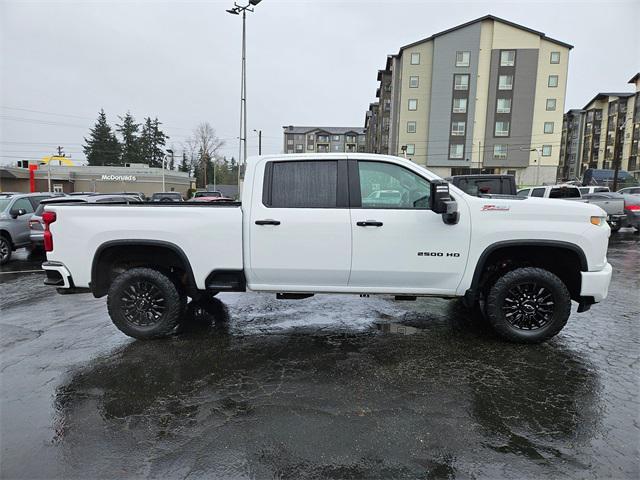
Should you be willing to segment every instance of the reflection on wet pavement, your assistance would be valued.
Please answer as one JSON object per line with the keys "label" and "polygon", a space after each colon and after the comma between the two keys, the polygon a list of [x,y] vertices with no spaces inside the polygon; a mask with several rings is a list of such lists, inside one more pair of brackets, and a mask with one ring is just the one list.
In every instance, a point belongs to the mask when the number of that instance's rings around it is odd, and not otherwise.
{"label": "reflection on wet pavement", "polygon": [[379,297],[320,296],[300,301],[281,301],[268,294],[220,295],[226,307],[211,326],[158,341],[141,342],[124,339],[107,320],[103,300],[86,295],[54,298],[36,305],[26,321],[24,305],[3,311],[2,378],[2,435],[3,441],[2,476],[34,477],[263,478],[638,478],[640,333],[637,265],[640,259],[637,240],[630,234],[613,241],[608,255],[616,271],[609,301],[585,314],[573,315],[563,333],[548,343],[533,347],[499,342],[480,319],[472,317],[458,302],[424,298],[410,304]]}

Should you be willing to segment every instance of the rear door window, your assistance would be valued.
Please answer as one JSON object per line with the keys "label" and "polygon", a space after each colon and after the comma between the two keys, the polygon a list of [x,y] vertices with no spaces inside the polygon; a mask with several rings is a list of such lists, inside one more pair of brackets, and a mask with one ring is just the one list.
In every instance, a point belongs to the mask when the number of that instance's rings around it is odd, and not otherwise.
{"label": "rear door window", "polygon": [[263,202],[267,207],[276,208],[338,208],[338,161],[291,161],[289,162],[269,162],[265,171],[265,179],[263,193]]}
{"label": "rear door window", "polygon": [[534,188],[532,191],[531,196],[534,197],[544,197],[545,189],[546,188]]}
{"label": "rear door window", "polygon": [[26,198],[21,198],[16,201],[12,207],[12,211],[18,212],[17,211],[21,209],[22,209],[26,211],[26,213],[33,213],[34,209],[32,205],[28,199]]}

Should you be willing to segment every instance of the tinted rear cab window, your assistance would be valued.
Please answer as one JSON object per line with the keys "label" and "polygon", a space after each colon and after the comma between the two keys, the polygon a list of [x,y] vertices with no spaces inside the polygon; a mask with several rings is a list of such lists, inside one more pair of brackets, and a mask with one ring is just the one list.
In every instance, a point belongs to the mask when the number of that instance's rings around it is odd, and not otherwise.
{"label": "tinted rear cab window", "polygon": [[581,194],[579,189],[574,187],[562,187],[560,188],[555,188],[551,189],[549,194],[549,198],[580,198]]}
{"label": "tinted rear cab window", "polygon": [[263,202],[265,206],[273,208],[338,208],[338,161],[289,161],[287,162],[268,162],[265,172],[263,195]]}
{"label": "tinted rear cab window", "polygon": [[534,188],[531,193],[531,196],[534,197],[544,197],[545,189],[543,188]]}

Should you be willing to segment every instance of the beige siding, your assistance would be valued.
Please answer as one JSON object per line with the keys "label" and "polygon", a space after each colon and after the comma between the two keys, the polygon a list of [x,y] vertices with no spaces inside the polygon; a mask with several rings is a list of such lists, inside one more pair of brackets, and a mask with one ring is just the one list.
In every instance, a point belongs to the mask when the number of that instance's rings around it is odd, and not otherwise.
{"label": "beige siding", "polygon": [[[399,97],[398,152],[389,153],[402,155],[400,149],[402,145],[415,144],[415,154],[409,157],[415,162],[421,165],[425,165],[427,156],[428,120],[430,105],[430,98],[433,52],[433,41],[428,41],[407,49],[403,51],[401,87],[401,92]],[[409,88],[409,76],[419,76],[419,88]],[[408,102],[412,97],[418,100],[417,111],[408,111]],[[411,53],[420,53],[420,65],[411,65]],[[407,121],[416,121],[416,133],[407,133]]]}

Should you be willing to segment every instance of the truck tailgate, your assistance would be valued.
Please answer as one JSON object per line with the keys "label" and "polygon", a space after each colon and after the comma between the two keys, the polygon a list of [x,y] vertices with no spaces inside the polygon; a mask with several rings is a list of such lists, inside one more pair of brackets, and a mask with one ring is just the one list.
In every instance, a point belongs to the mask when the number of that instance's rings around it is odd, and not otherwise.
{"label": "truck tailgate", "polygon": [[240,206],[186,205],[108,205],[85,204],[81,205],[56,205],[45,209],[56,212],[57,220],[49,226],[53,236],[53,251],[47,253],[47,261],[60,262],[68,268],[76,287],[88,287],[91,280],[91,268],[96,251],[109,242],[125,243],[138,241],[145,243],[171,244],[183,252],[190,264],[198,288],[204,288],[206,277],[215,269],[241,270],[243,266],[242,241],[242,212]]}

